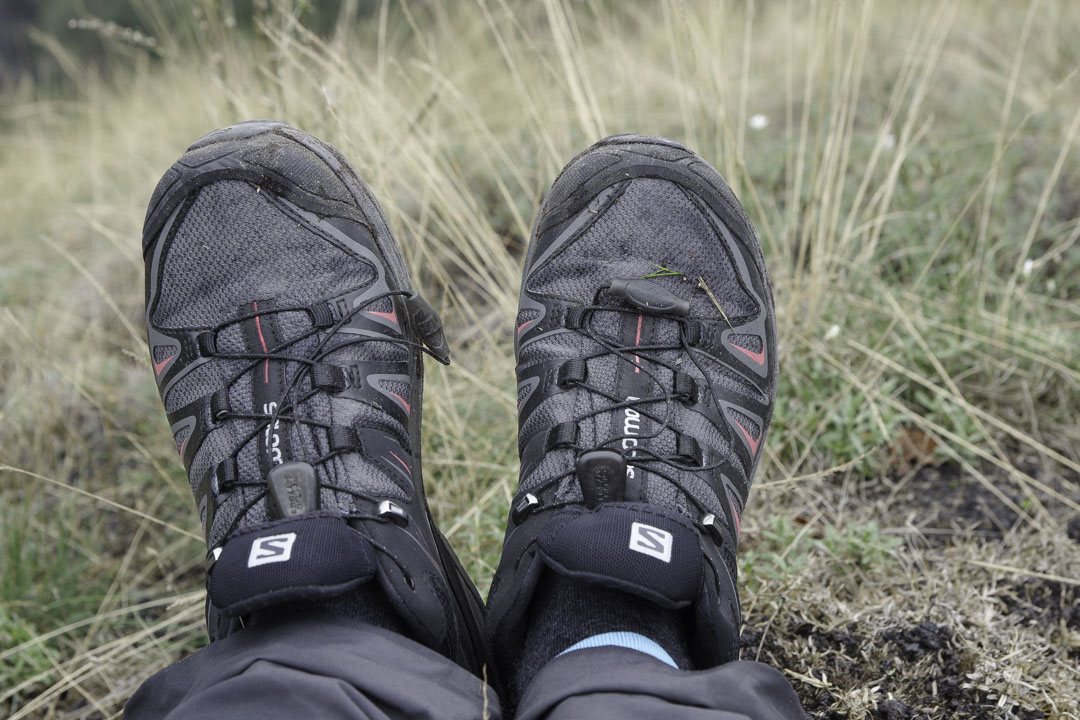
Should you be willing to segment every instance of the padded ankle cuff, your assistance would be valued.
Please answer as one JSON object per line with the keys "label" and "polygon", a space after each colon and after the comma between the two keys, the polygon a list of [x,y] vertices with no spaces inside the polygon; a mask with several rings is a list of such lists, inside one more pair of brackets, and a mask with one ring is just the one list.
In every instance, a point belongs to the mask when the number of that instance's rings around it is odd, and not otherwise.
{"label": "padded ankle cuff", "polygon": [[223,616],[234,617],[291,602],[325,599],[339,596],[372,579],[377,571],[375,549],[365,537],[347,526],[340,514],[330,511],[320,511],[250,527],[230,537],[222,548],[215,550],[216,559],[208,570],[208,592],[211,603]]}
{"label": "padded ankle cuff", "polygon": [[539,535],[537,544],[545,565],[564,577],[632,594],[650,601],[663,608],[676,609],[688,606],[699,596],[704,578],[704,562],[696,531],[685,517],[653,505],[634,503],[606,503],[591,511],[579,505],[558,511],[547,523]]}

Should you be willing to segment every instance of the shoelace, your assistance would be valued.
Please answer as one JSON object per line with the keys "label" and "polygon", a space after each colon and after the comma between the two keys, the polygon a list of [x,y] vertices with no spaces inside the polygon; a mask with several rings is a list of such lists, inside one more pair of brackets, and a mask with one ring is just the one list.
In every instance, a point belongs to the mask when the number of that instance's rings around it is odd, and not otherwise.
{"label": "shoelace", "polygon": [[[707,352],[694,347],[688,341],[689,318],[665,313],[650,313],[654,316],[677,322],[679,326],[679,343],[627,346],[612,343],[592,328],[593,315],[598,312],[611,312],[637,315],[643,313],[642,309],[617,305],[602,305],[595,302],[581,308],[583,314],[580,327],[571,329],[605,348],[581,359],[585,361],[612,355],[638,369],[661,390],[661,394],[629,401],[586,382],[574,383],[574,386],[604,398],[611,403],[578,415],[567,423],[577,425],[589,418],[628,408],[657,423],[656,429],[648,435],[613,434],[592,446],[568,445],[577,454],[597,450],[613,450],[619,453],[627,463],[641,468],[671,483],[703,512],[709,512],[675,476],[657,469],[665,466],[683,472],[706,473],[724,466],[723,460],[711,464],[689,465],[678,461],[684,456],[662,456],[640,443],[629,450],[622,447],[622,440],[632,437],[638,440],[654,439],[670,428],[679,398],[659,380],[658,376],[646,366],[646,362],[669,369],[672,373],[681,372],[677,366],[659,359],[658,354],[665,351],[682,350],[708,383],[711,397],[717,397],[718,393],[710,376],[694,355],[709,356]],[[534,493],[576,475],[576,468],[546,479],[530,491]],[[646,407],[664,401],[663,417]],[[719,499],[723,490],[707,482]],[[548,509],[573,503],[547,505]]]}
{"label": "shoelace", "polygon": [[[374,296],[350,309],[329,328],[314,325],[311,329],[262,352],[225,353],[214,350],[207,353],[211,357],[224,360],[251,360],[248,364],[229,378],[222,387],[225,391],[260,364],[270,360],[300,364],[292,375],[270,413],[237,413],[230,409],[216,415],[214,421],[247,420],[256,422],[255,429],[240,441],[226,459],[235,462],[243,448],[281,421],[330,430],[329,424],[294,414],[301,404],[321,393],[327,393],[330,389],[315,387],[301,395],[296,392],[298,385],[326,355],[350,346],[370,342],[394,343],[407,348],[417,348],[443,362],[441,358],[421,343],[404,337],[373,337],[352,335],[345,341],[336,343],[323,353],[327,345],[354,316],[380,300],[394,296],[408,296],[408,290],[394,290]],[[238,487],[259,487],[260,491],[241,508],[224,533],[224,537],[229,537],[246,514],[270,492],[264,479],[238,480],[222,490]],[[290,312],[310,313],[309,306],[291,306],[252,311],[220,323],[208,331],[215,336],[226,328],[264,316]],[[325,330],[326,336],[305,355],[286,353],[289,349]],[[332,450],[315,459],[299,458],[314,467],[344,453],[357,451],[351,448]],[[334,484],[322,483],[320,487],[367,500],[376,499],[357,490]],[[382,521],[387,519],[373,515],[350,513],[346,519],[371,519]]]}

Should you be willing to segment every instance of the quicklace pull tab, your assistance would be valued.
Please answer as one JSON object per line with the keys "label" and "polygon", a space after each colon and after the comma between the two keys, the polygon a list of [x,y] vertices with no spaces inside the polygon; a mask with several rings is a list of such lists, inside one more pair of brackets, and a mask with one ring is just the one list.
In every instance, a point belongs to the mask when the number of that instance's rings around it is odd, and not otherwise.
{"label": "quicklace pull tab", "polygon": [[581,455],[576,462],[576,473],[587,508],[594,508],[601,503],[625,500],[627,463],[620,453],[610,450],[592,450]]}
{"label": "quicklace pull tab", "polygon": [[650,281],[643,279],[613,279],[610,284],[608,291],[614,296],[623,299],[631,306],[647,313],[678,316],[685,316],[689,314],[690,308],[690,301],[679,297],[670,291]]}
{"label": "quicklace pull tab", "polygon": [[449,366],[451,357],[450,350],[445,337],[441,320],[435,310],[417,292],[405,298],[405,304],[413,323],[423,342],[440,363]]}

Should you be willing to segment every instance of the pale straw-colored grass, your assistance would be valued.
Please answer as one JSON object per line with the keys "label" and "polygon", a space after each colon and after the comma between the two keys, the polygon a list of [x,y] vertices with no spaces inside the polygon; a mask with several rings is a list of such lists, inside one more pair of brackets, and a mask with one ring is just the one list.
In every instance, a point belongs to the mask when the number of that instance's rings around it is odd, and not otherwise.
{"label": "pale straw-colored grass", "polygon": [[[43,37],[72,79],[61,95],[23,84],[0,98],[0,653],[0,714],[24,717],[115,717],[141,679],[201,644],[202,548],[185,478],[173,454],[140,333],[143,293],[139,235],[144,206],[158,177],[190,141],[211,129],[249,118],[277,118],[303,128],[340,147],[380,198],[418,284],[443,314],[457,363],[429,369],[425,419],[426,474],[434,512],[483,589],[490,580],[517,471],[511,325],[524,246],[541,196],[566,160],[604,134],[628,131],[668,135],[693,147],[722,172],[745,204],[765,247],[777,299],[782,378],[777,415],[744,526],[747,625],[761,633],[748,655],[781,662],[806,699],[860,718],[893,695],[926,705],[927,717],[953,717],[922,695],[941,669],[929,661],[903,664],[883,634],[926,620],[949,624],[970,692],[990,705],[983,717],[1028,710],[1076,719],[1078,628],[1059,614],[1054,627],[1020,623],[1005,595],[1035,587],[1075,603],[1080,558],[1064,527],[1080,508],[1080,308],[1080,175],[1078,168],[1080,7],[1066,0],[987,4],[979,2],[598,2],[477,0],[459,3],[382,2],[366,17],[361,3],[345,2],[337,30],[325,39],[307,31],[290,4],[258,10],[255,36],[240,35],[214,3],[142,3],[155,44],[125,44],[103,76]],[[1009,513],[1008,525],[923,522],[950,492],[988,498]],[[852,628],[863,655],[844,664],[799,635],[806,628]],[[946,487],[902,495],[926,480],[915,467],[927,461],[957,469]],[[833,544],[829,532],[871,527],[880,527],[853,545]],[[903,452],[913,436],[932,442],[930,454]],[[874,556],[874,532],[902,542]],[[798,522],[791,536],[774,528],[777,517]]]}

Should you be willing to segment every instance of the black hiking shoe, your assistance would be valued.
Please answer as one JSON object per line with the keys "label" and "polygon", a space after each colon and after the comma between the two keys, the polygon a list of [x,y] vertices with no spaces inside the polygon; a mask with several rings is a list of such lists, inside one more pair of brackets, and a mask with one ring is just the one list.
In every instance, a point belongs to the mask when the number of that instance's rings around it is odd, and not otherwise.
{"label": "black hiking shoe", "polygon": [[543,579],[621,592],[651,602],[657,610],[682,610],[689,619],[688,648],[692,667],[710,667],[737,657],[740,614],[735,584],[735,555],[740,519],[773,409],[777,372],[773,301],[760,245],[742,207],[719,174],[694,152],[665,139],[623,135],[604,139],[573,160],[554,183],[538,215],[525,265],[516,334],[521,470],[502,555],[487,604],[489,638],[498,668],[521,667],[520,651]]}
{"label": "black hiking shoe", "polygon": [[283,607],[311,607],[374,592],[405,633],[479,674],[482,662],[482,601],[430,516],[422,484],[420,446],[422,348],[446,364],[450,359],[438,316],[411,286],[400,251],[372,194],[337,150],[304,133],[277,122],[255,121],[215,131],[195,142],[159,182],[148,207],[142,242],[146,266],[146,319],[152,363],[178,451],[187,469],[208,542],[208,627],[212,641]]}

